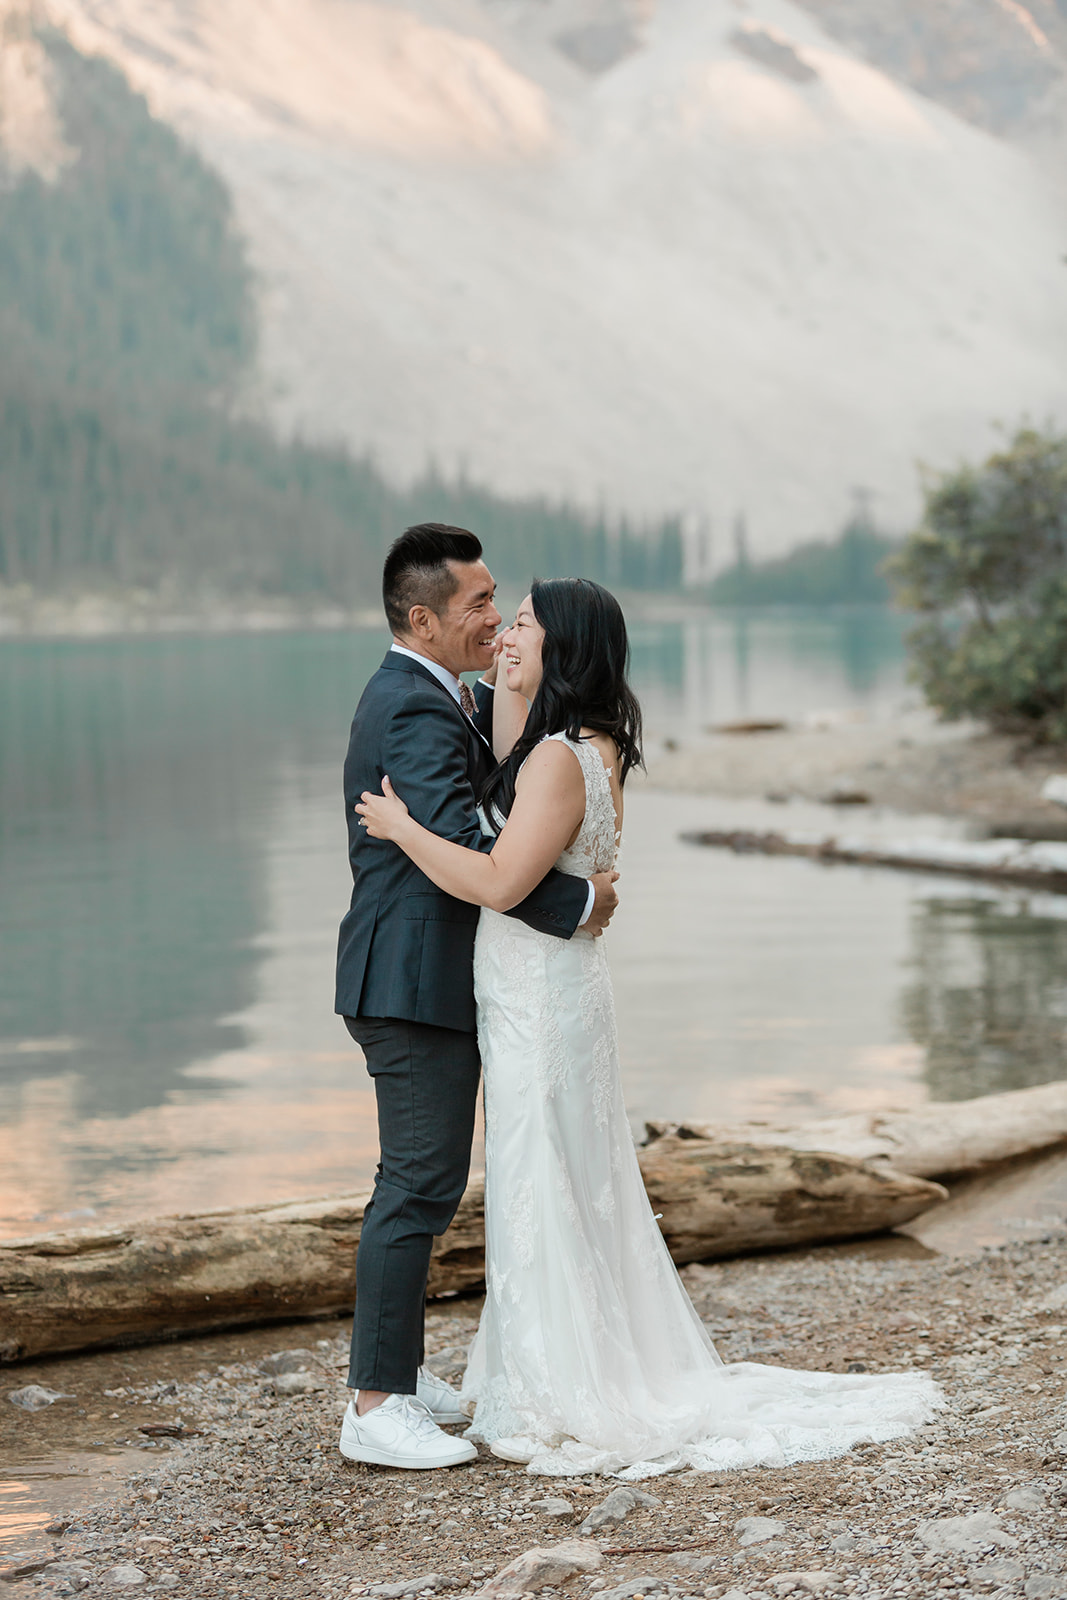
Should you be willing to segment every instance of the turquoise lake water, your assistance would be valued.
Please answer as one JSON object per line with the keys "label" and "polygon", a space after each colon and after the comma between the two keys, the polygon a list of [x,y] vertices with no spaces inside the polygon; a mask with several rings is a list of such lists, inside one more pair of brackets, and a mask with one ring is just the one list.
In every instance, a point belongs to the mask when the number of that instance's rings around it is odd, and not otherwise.
{"label": "turquoise lake water", "polygon": [[[349,887],[339,776],[352,708],[388,642],[382,632],[0,641],[0,1233],[9,1236],[63,1219],[239,1204],[366,1185],[376,1157],[372,1097],[359,1059],[332,1010],[332,946]],[[785,1109],[811,1112],[975,1094],[1067,1073],[1067,903],[911,875],[827,869],[806,861],[726,857],[679,843],[679,831],[725,820],[759,821],[760,806],[671,795],[642,786],[630,794],[623,859],[623,904],[610,933],[627,1098],[637,1126],[643,1116],[738,1116]],[[829,615],[670,615],[633,622],[634,670],[653,748],[730,719],[856,707],[877,716],[906,697],[900,621],[882,612]]]}

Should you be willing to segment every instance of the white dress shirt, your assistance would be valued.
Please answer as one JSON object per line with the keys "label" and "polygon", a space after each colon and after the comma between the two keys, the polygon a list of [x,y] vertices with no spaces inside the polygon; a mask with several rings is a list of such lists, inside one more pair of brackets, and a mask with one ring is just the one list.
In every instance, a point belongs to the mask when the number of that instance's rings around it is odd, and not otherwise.
{"label": "white dress shirt", "polygon": [[[418,662],[435,677],[450,694],[458,705],[461,705],[460,683],[457,677],[439,663],[426,656],[393,642],[390,647],[391,651],[410,658]],[[592,911],[595,898],[595,889],[593,883],[589,880],[586,908],[577,926],[584,926]],[[486,688],[493,689],[494,685],[486,684]]]}

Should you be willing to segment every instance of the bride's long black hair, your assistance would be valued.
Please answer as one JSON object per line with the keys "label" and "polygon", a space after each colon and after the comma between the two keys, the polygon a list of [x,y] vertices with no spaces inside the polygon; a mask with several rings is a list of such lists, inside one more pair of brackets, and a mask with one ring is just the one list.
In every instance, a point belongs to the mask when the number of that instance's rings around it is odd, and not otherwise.
{"label": "bride's long black hair", "polygon": [[583,726],[609,735],[619,750],[621,783],[636,764],[642,766],[640,706],[628,684],[629,644],[622,610],[614,596],[595,582],[580,578],[534,580],[530,596],[536,621],[544,630],[541,683],[530,708],[523,733],[508,756],[490,775],[480,797],[488,815],[508,815],[514,802],[517,776],[523,761],[544,736],[559,732],[576,741]]}

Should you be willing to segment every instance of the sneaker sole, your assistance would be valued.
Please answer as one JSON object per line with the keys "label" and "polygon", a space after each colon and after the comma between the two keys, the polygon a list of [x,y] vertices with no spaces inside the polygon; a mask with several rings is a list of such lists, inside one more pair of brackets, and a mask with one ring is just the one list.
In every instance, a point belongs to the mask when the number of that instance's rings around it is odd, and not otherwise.
{"label": "sneaker sole", "polygon": [[457,1409],[449,1412],[436,1411],[431,1409],[431,1415],[434,1422],[440,1426],[444,1426],[469,1423],[471,1419],[466,1413]]}
{"label": "sneaker sole", "polygon": [[427,1458],[423,1456],[413,1457],[376,1449],[342,1440],[339,1445],[340,1453],[349,1461],[367,1464],[373,1464],[412,1470],[430,1470],[467,1464],[477,1458],[477,1452],[472,1446],[470,1455],[454,1457]]}

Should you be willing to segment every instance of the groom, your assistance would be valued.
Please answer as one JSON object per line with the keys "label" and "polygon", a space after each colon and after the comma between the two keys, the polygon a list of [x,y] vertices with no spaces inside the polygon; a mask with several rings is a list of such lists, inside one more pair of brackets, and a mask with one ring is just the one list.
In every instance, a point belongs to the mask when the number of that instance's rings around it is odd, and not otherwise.
{"label": "groom", "polygon": [[[451,1222],[467,1183],[480,1066],[475,1029],[472,959],[479,909],[440,892],[392,842],[370,839],[353,809],[363,790],[381,791],[383,773],[423,826],[468,847],[491,850],[493,840],[481,836],[475,800],[495,761],[490,742],[493,687],[480,681],[476,700],[459,674],[492,668],[500,616],[479,540],[466,530],[429,522],[409,529],[392,544],[383,570],[383,600],[394,643],[360,698],[343,773],[354,889],[339,937],[336,1007],[364,1054],[376,1090],[381,1154],[372,1199],[365,1211],[357,1259],[357,1292],[348,1385],[356,1391],[344,1418],[339,1449],[348,1459],[406,1468],[432,1468],[473,1460],[475,1447],[443,1432],[439,1424],[466,1421],[453,1390],[422,1366],[425,1295],[431,1244]],[[512,914],[544,933],[568,939],[581,924],[602,933],[617,903],[613,872],[586,881],[552,871]]]}

